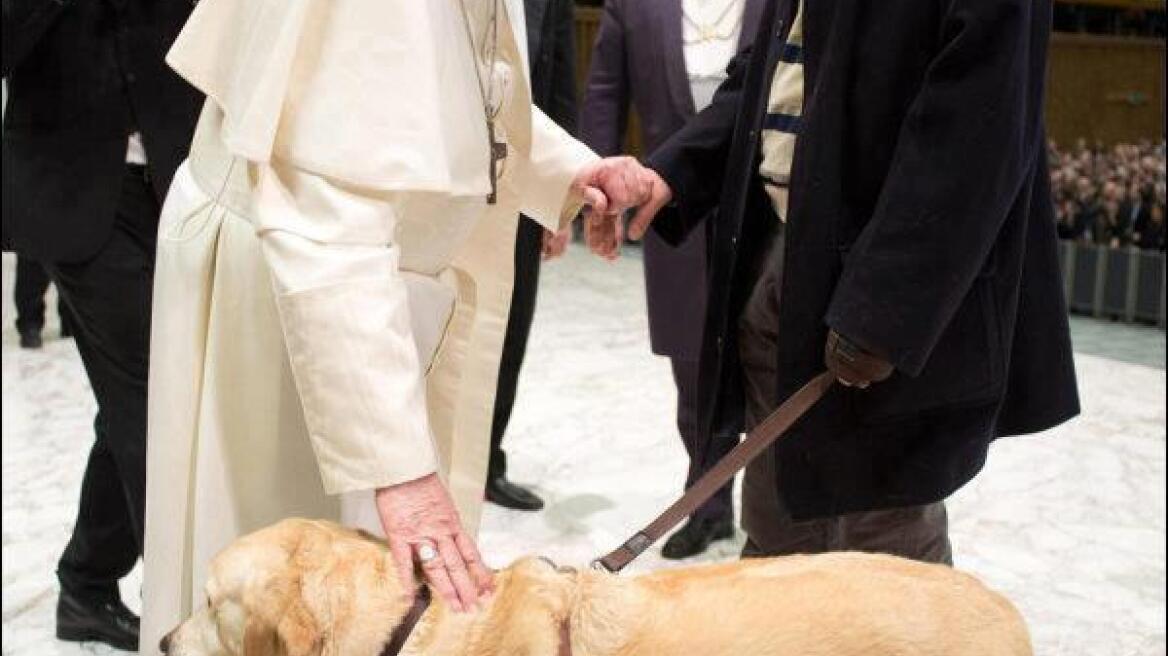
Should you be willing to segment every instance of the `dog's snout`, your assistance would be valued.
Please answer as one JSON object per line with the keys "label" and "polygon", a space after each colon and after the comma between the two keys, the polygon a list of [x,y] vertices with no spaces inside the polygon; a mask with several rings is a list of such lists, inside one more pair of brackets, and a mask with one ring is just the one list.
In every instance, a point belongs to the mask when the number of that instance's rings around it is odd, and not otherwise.
{"label": "dog's snout", "polygon": [[171,641],[171,633],[165,634],[160,641],[159,648],[163,654],[169,654],[170,647]]}

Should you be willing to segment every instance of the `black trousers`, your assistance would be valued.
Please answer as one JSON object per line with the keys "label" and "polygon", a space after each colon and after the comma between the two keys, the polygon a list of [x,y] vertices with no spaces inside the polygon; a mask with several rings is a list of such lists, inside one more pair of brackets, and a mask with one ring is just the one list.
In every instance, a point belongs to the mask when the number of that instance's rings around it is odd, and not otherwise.
{"label": "black trousers", "polygon": [[[16,328],[21,335],[27,332],[38,334],[44,329],[46,309],[44,299],[50,283],[49,273],[42,264],[34,260],[18,255],[14,287],[14,301],[16,309]],[[58,314],[60,318],[62,331],[67,333],[73,331],[69,321],[69,314],[63,298],[58,298]]]}
{"label": "black trousers", "polygon": [[[699,362],[671,358],[673,374],[678,393],[677,414],[678,431],[690,460],[685,486],[687,490],[710,468],[738,444],[739,436],[735,429],[728,427],[713,432],[708,454],[703,454],[703,446],[698,428],[699,389],[698,384]],[[722,488],[690,516],[696,520],[733,520],[732,482]],[[703,455],[708,459],[703,462]]]}
{"label": "black trousers", "polygon": [[127,166],[117,218],[107,242],[95,256],[84,262],[57,262],[47,268],[75,318],[75,339],[99,408],[94,423],[95,437],[82,483],[78,515],[73,533],[57,566],[61,588],[97,599],[118,595],[117,581],[129,573],[142,553],[145,497],[147,385],[151,297],[159,206],[143,167]]}
{"label": "black trousers", "polygon": [[491,433],[491,447],[488,472],[492,479],[506,474],[506,455],[502,448],[502,440],[510,419],[515,400],[519,374],[522,366],[535,309],[541,261],[543,227],[527,217],[521,217],[516,236],[514,268],[514,282],[510,310],[501,359]]}

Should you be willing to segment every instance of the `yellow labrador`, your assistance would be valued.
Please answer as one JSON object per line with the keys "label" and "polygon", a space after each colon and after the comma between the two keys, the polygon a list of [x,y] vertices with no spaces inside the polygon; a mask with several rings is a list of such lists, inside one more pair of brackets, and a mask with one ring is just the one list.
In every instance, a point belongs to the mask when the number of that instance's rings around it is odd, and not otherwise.
{"label": "yellow labrador", "polygon": [[[837,553],[744,561],[663,571],[637,577],[619,577],[599,572],[559,570],[537,557],[522,559],[497,574],[497,592],[477,613],[453,614],[436,599],[414,629],[402,655],[503,656],[556,656],[563,622],[569,623],[573,656],[892,656],[1018,656],[1032,654],[1026,624],[1011,603],[972,577],[946,567],[869,554]],[[244,537],[220,553],[211,566],[206,603],[163,641],[170,656],[377,656],[411,607],[385,544],[368,535],[323,522],[291,519]]]}

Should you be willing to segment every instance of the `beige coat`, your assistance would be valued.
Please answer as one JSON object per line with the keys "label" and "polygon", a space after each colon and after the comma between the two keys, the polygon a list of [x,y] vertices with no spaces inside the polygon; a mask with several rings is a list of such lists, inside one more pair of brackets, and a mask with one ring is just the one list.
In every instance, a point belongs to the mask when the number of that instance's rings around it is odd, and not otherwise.
{"label": "beige coat", "polygon": [[[160,221],[152,343],[143,632],[143,653],[153,653],[159,637],[192,610],[212,555],[238,536],[288,516],[330,518],[377,528],[370,490],[437,471],[445,477],[468,529],[478,526],[497,371],[510,298],[514,236],[519,210],[555,230],[575,215],[580,203],[569,195],[571,179],[596,156],[557,128],[529,102],[522,0],[505,0],[499,52],[512,74],[500,123],[510,148],[496,206],[487,206],[486,132],[458,0],[201,0],[167,60],[176,70],[209,96],[189,159],[176,176]],[[478,13],[489,3],[467,2]]]}

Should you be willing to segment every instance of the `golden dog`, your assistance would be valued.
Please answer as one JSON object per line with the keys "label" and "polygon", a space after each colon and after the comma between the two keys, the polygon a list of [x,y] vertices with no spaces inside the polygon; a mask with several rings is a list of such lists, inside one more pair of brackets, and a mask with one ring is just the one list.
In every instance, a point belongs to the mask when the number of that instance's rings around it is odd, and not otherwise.
{"label": "golden dog", "polygon": [[[495,595],[477,612],[455,615],[436,598],[414,630],[402,654],[433,656],[556,656],[563,622],[569,622],[573,656],[891,656],[1016,656],[1032,654],[1027,628],[1013,605],[972,577],[949,568],[857,552],[743,561],[670,570],[627,579],[601,572],[560,570],[538,557],[522,559],[497,574]],[[291,519],[242,538],[220,553],[212,564],[205,605],[164,639],[164,651],[173,656],[378,656],[412,604],[383,541],[325,522]]]}

